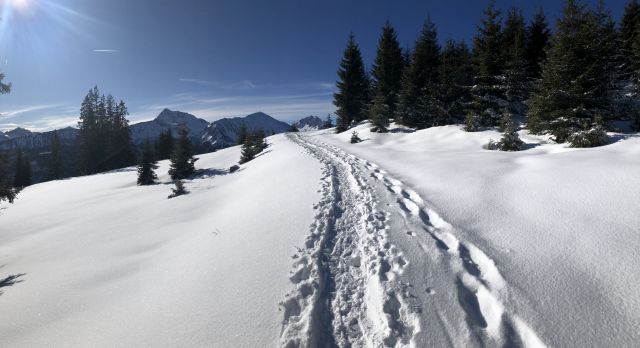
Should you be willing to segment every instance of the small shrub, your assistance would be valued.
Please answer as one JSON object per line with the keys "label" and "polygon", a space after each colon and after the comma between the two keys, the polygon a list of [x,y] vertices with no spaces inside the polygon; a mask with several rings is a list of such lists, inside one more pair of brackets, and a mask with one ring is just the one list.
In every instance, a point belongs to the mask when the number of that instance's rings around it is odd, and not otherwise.
{"label": "small shrub", "polygon": [[350,141],[350,143],[354,144],[357,143],[362,142],[362,141],[361,137],[360,139],[357,132],[355,130],[352,134]]}
{"label": "small shrub", "polygon": [[571,147],[578,148],[585,148],[601,146],[608,144],[608,136],[606,132],[602,126],[597,124],[590,129],[586,131],[580,131],[573,134],[568,137],[569,142]]}
{"label": "small shrub", "polygon": [[175,182],[174,180],[175,188],[172,188],[172,194],[168,196],[169,199],[183,195],[190,193],[188,192],[184,186],[183,182],[180,180],[176,180]]}

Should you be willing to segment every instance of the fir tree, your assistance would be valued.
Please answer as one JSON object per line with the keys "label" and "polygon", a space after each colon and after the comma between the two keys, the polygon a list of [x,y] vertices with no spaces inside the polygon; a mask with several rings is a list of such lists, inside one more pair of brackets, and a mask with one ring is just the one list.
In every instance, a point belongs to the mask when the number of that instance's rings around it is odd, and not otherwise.
{"label": "fir tree", "polygon": [[442,53],[441,58],[441,85],[439,89],[443,108],[442,118],[436,121],[436,125],[442,125],[453,124],[462,121],[462,117],[470,103],[470,97],[469,88],[472,83],[473,71],[469,49],[464,41],[456,42],[452,40],[448,40]]}
{"label": "fir tree", "polygon": [[640,35],[640,3],[636,0],[629,0],[624,10],[620,25],[620,54],[624,65],[623,70],[627,78],[632,77],[635,73],[636,63],[633,59],[637,59],[638,55],[634,46]]}
{"label": "fir tree", "polygon": [[239,162],[241,164],[245,163],[251,160],[269,146],[266,142],[265,135],[263,130],[259,130],[248,135],[246,140],[242,147],[241,154],[241,158]]}
{"label": "fir tree", "polygon": [[502,51],[503,45],[503,35],[500,10],[496,9],[494,0],[490,0],[487,8],[484,12],[484,16],[478,28],[478,33],[474,39],[473,55],[475,71],[475,85],[472,90],[473,102],[470,110],[476,114],[473,118],[479,119],[482,126],[494,126],[498,124],[502,110],[506,103],[504,99],[504,60],[505,56]]}
{"label": "fir tree", "polygon": [[502,120],[503,135],[501,139],[498,144],[499,149],[503,151],[520,151],[524,143],[519,137],[511,115],[504,112]]}
{"label": "fir tree", "polygon": [[247,138],[248,132],[246,125],[244,122],[242,122],[239,127],[237,143],[239,145],[243,145],[245,142]]}
{"label": "fir tree", "polygon": [[576,0],[567,0],[563,12],[563,16],[557,22],[557,33],[553,36],[547,60],[544,66],[541,80],[537,83],[530,102],[530,109],[527,115],[528,128],[535,133],[550,132],[558,142],[565,142],[571,134],[586,129],[590,129],[597,115],[608,115],[611,109],[612,100],[610,91],[612,75],[611,68],[612,55],[611,46],[613,32],[610,17],[600,9],[596,11],[590,11],[581,3]]}
{"label": "fir tree", "polygon": [[420,129],[434,125],[434,115],[429,114],[430,105],[429,104],[434,98],[430,94],[435,92],[438,88],[440,80],[440,65],[441,61],[440,52],[441,49],[437,37],[437,32],[434,24],[428,19],[424,24],[420,36],[416,42],[410,64],[403,75],[402,86],[396,118],[403,125]]}
{"label": "fir tree", "polygon": [[528,97],[531,87],[531,82],[528,78],[525,45],[525,21],[520,11],[513,7],[508,14],[503,35],[503,52],[506,69],[504,73],[505,77],[504,86],[504,96],[508,104],[508,108],[511,113],[523,115],[525,111],[525,106],[524,102]]}
{"label": "fir tree", "polygon": [[48,171],[48,180],[56,180],[64,178],[64,168],[62,156],[62,147],[57,131],[54,131],[52,140],[50,146],[50,153]]}
{"label": "fir tree", "polygon": [[541,7],[534,17],[531,23],[527,27],[525,44],[526,42],[525,52],[528,76],[530,80],[536,80],[540,78],[542,73],[542,67],[546,59],[546,51],[549,45],[551,35],[547,19]]}
{"label": "fir tree", "polygon": [[389,122],[389,115],[391,115],[391,107],[386,103],[387,98],[383,95],[381,91],[377,91],[371,107],[369,111],[370,116],[369,117],[371,122],[373,126],[371,130],[373,132],[377,132],[384,133],[388,132]]}
{"label": "fir tree", "polygon": [[173,181],[187,178],[191,176],[195,173],[195,168],[194,164],[196,160],[193,153],[191,141],[188,136],[188,128],[182,128],[179,133],[179,137],[176,142],[174,150],[171,156],[171,163],[169,173]]}
{"label": "fir tree", "polygon": [[29,160],[23,156],[22,150],[18,149],[16,156],[14,176],[14,187],[19,188],[30,186],[32,183],[32,177],[31,164]]}
{"label": "fir tree", "polygon": [[337,108],[336,114],[339,116],[337,123],[336,132],[342,132],[350,128],[352,124],[359,122],[367,118],[367,114],[366,109],[369,102],[369,82],[359,47],[355,42],[354,34],[351,34],[341,62],[338,72],[339,81],[337,83],[338,92],[334,94],[334,104]]}
{"label": "fir tree", "polygon": [[288,132],[299,132],[299,131],[298,127],[297,127],[295,122],[291,124],[288,130]]}
{"label": "fir tree", "polygon": [[6,157],[2,154],[0,154],[0,202],[4,200],[8,201],[9,203],[13,203],[14,199],[16,198],[17,192],[13,187],[12,183],[10,179],[9,168],[9,163]]}
{"label": "fir tree", "polygon": [[158,178],[154,170],[158,168],[154,153],[151,145],[148,141],[145,142],[142,154],[140,158],[137,170],[138,170],[138,174],[137,185],[153,185]]}
{"label": "fir tree", "polygon": [[333,127],[333,122],[330,114],[328,114],[326,119],[322,126],[322,129],[328,129]]}
{"label": "fir tree", "polygon": [[356,131],[353,131],[350,139],[350,143],[354,144],[357,143],[362,142],[362,139],[361,139]]}
{"label": "fir tree", "polygon": [[[395,113],[396,105],[402,82],[403,63],[402,50],[399,45],[396,33],[393,27],[387,22],[384,27],[379,41],[375,60],[372,69],[372,87],[374,98],[372,107],[376,109],[376,112],[370,112],[370,117],[373,123],[377,119],[380,125],[380,120],[389,118]],[[387,126],[376,126],[375,129],[385,130]],[[378,115],[383,110],[388,113],[385,115]]]}
{"label": "fir tree", "polygon": [[184,186],[183,182],[180,180],[174,180],[174,184],[175,186],[172,190],[172,194],[168,196],[169,199],[177,197],[183,195],[188,194],[189,192]]}
{"label": "fir tree", "polygon": [[174,139],[171,130],[167,129],[166,131],[162,131],[159,136],[156,145],[156,155],[158,160],[170,159],[174,146]]}

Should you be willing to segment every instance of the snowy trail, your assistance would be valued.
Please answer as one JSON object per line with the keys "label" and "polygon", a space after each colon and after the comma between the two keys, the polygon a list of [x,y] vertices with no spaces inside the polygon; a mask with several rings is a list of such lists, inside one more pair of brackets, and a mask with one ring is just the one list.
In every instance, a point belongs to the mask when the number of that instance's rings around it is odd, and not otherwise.
{"label": "snowy trail", "polygon": [[544,347],[542,340],[516,313],[509,300],[508,285],[492,259],[477,247],[456,237],[455,228],[445,221],[415,192],[375,164],[358,158],[335,147],[301,134],[292,134],[289,138],[323,163],[322,198],[315,208],[317,213],[304,246],[294,257],[295,261],[290,279],[295,286],[282,303],[284,314],[281,346],[292,347],[466,346],[499,346]]}

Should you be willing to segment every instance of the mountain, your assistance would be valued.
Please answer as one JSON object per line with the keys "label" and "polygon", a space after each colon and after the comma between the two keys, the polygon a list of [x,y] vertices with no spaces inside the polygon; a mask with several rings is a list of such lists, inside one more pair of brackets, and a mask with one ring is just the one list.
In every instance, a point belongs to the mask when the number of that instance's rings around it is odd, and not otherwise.
{"label": "mountain", "polygon": [[[54,131],[43,132],[41,133],[33,132],[20,128],[15,129],[4,133],[8,137],[3,140],[0,136],[0,149],[5,151],[20,148],[24,150],[41,150],[48,149],[50,143],[53,138]],[[74,145],[78,133],[77,129],[70,127],[57,130],[60,140],[63,145]]]}
{"label": "mountain", "polygon": [[225,118],[215,121],[209,125],[202,136],[201,141],[215,148],[223,148],[236,145],[240,127],[243,122],[246,126],[248,131],[264,130],[267,135],[276,134],[287,132],[290,126],[286,123],[278,120],[262,112],[259,112],[249,115],[243,118],[239,117],[231,118]]}
{"label": "mountain", "polygon": [[26,129],[19,127],[16,128],[10,131],[5,132],[4,134],[10,139],[18,138],[32,135],[37,134]]}
{"label": "mountain", "polygon": [[296,122],[295,123],[296,127],[301,131],[306,131],[322,129],[324,122],[323,120],[316,116],[308,116]]}
{"label": "mountain", "polygon": [[9,139],[9,136],[4,133],[0,131],[0,142],[1,142],[5,140]]}
{"label": "mountain", "polygon": [[132,124],[130,130],[134,143],[141,144],[148,140],[155,141],[162,132],[170,129],[175,136],[181,128],[186,127],[189,129],[189,134],[195,144],[199,143],[205,129],[209,126],[209,122],[190,114],[178,111],[173,111],[165,108],[154,120]]}

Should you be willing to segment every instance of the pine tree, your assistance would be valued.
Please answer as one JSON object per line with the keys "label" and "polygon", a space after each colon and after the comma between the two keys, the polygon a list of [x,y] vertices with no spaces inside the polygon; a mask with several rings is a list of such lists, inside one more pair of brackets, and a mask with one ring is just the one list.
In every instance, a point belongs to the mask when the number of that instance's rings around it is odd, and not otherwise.
{"label": "pine tree", "polygon": [[440,79],[440,66],[441,60],[440,53],[441,49],[437,37],[437,32],[434,24],[429,18],[424,24],[420,36],[416,42],[410,64],[403,76],[401,93],[400,93],[398,110],[396,114],[396,120],[406,126],[420,129],[434,125],[434,115],[428,113],[430,108],[430,102],[435,99],[431,94],[438,90]]}
{"label": "pine tree", "polygon": [[194,164],[196,160],[193,156],[192,143],[188,136],[188,128],[182,128],[179,133],[179,137],[171,157],[171,163],[169,173],[173,181],[187,178],[191,176],[195,173],[195,168]]}
{"label": "pine tree", "polygon": [[498,144],[499,149],[503,151],[520,151],[524,143],[519,137],[517,130],[513,122],[511,114],[505,113],[504,112],[502,120],[503,135],[501,139]]}
{"label": "pine tree", "polygon": [[334,104],[337,108],[336,113],[338,116],[336,131],[342,132],[350,128],[352,124],[359,122],[367,118],[367,114],[366,110],[369,102],[369,82],[359,47],[355,42],[354,34],[351,34],[341,62],[338,72],[339,81],[337,83],[338,92],[334,94]]}
{"label": "pine tree", "polygon": [[353,131],[350,139],[350,143],[354,144],[357,143],[362,142],[362,139],[361,139],[356,131]]}
{"label": "pine tree", "polygon": [[16,198],[17,192],[13,187],[12,183],[10,179],[9,168],[9,163],[5,155],[0,154],[0,202],[4,200],[8,201],[9,203],[13,203],[14,199]]}
{"label": "pine tree", "polygon": [[62,156],[62,147],[57,131],[54,131],[52,140],[50,146],[50,153],[48,171],[48,180],[56,180],[64,178],[64,168]]}
{"label": "pine tree", "polygon": [[151,144],[147,141],[144,145],[143,151],[139,161],[137,170],[138,174],[137,185],[153,185],[158,178],[154,170],[158,168],[154,153]]}
{"label": "pine tree", "polygon": [[129,123],[126,117],[128,114],[128,110],[123,100],[121,100],[115,107],[112,127],[110,141],[112,144],[111,148],[113,149],[109,156],[114,159],[113,164],[110,169],[121,168],[133,165],[136,161],[135,148],[131,136],[129,128]]}
{"label": "pine tree", "polygon": [[169,199],[177,197],[183,195],[188,194],[189,192],[184,186],[183,182],[180,180],[174,180],[174,182],[175,188],[172,188],[172,194],[168,196]]}
{"label": "pine tree", "polygon": [[291,124],[288,130],[288,132],[299,132],[299,131],[298,127],[297,127],[295,122]]}
{"label": "pine tree", "polygon": [[557,32],[552,38],[547,60],[543,68],[542,78],[536,85],[534,93],[530,101],[530,109],[527,115],[528,128],[535,133],[551,133],[558,142],[565,142],[572,133],[591,128],[596,116],[609,114],[612,102],[611,88],[613,75],[611,71],[613,34],[612,30],[613,26],[609,16],[599,7],[598,11],[590,11],[583,4],[576,0],[567,0],[563,12],[563,16],[557,22]]}
{"label": "pine tree", "polygon": [[504,97],[508,104],[508,108],[511,113],[521,115],[525,113],[525,106],[524,102],[528,97],[531,87],[531,81],[528,79],[525,43],[525,21],[520,11],[516,8],[512,8],[508,13],[503,36],[503,50],[505,65]]}
{"label": "pine tree", "polygon": [[527,26],[526,35],[526,45],[525,50],[528,78],[531,80],[536,80],[540,78],[542,73],[542,67],[546,59],[546,51],[549,45],[551,35],[547,19],[541,7],[534,17],[531,23]]}
{"label": "pine tree", "polygon": [[624,10],[623,16],[620,23],[620,54],[622,58],[624,66],[623,68],[626,78],[633,76],[635,72],[634,60],[638,55],[634,46],[640,35],[640,2],[637,0],[629,0]]}
{"label": "pine tree", "polygon": [[[376,111],[370,111],[369,116],[372,122],[375,123],[374,129],[382,131],[386,131],[388,124],[388,119],[395,113],[397,100],[401,87],[403,67],[403,53],[398,41],[396,33],[393,27],[387,22],[384,27],[379,41],[375,60],[372,69],[372,87],[374,98],[372,108]],[[383,116],[379,112],[386,112]]]}
{"label": "pine tree", "polygon": [[248,132],[246,125],[244,122],[242,122],[239,127],[237,143],[239,145],[243,145],[245,142],[247,138]]}
{"label": "pine tree", "polygon": [[156,143],[156,155],[158,160],[170,159],[174,146],[174,139],[171,130],[167,129],[167,130],[161,132]]}
{"label": "pine tree", "polygon": [[239,162],[241,164],[245,163],[252,160],[268,146],[265,136],[264,131],[261,129],[248,135],[246,140],[242,147],[241,154],[241,158]]}
{"label": "pine tree", "polygon": [[473,69],[469,49],[464,41],[456,42],[452,40],[448,40],[442,53],[441,58],[441,85],[439,89],[443,108],[442,119],[436,120],[436,125],[446,125],[461,122],[464,114],[470,103],[470,95],[469,90],[472,83],[473,75]]}
{"label": "pine tree", "polygon": [[472,91],[473,101],[471,109],[476,115],[472,118],[479,119],[482,126],[494,126],[498,124],[502,110],[506,104],[504,97],[504,60],[505,56],[502,51],[503,45],[503,35],[500,10],[495,8],[495,0],[490,0],[488,6],[484,12],[484,16],[478,28],[478,33],[474,39],[473,57],[475,70],[475,85]]}
{"label": "pine tree", "polygon": [[14,187],[19,188],[30,186],[32,183],[32,177],[31,164],[29,160],[23,156],[22,150],[18,149],[16,156],[14,176]]}
{"label": "pine tree", "polygon": [[328,129],[333,127],[333,122],[330,114],[328,114],[326,119],[322,126],[322,129]]}

